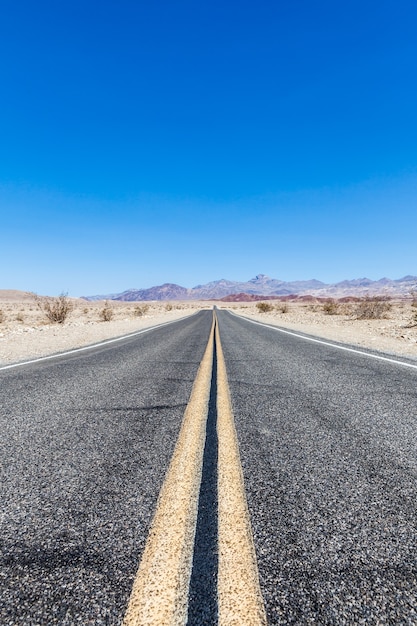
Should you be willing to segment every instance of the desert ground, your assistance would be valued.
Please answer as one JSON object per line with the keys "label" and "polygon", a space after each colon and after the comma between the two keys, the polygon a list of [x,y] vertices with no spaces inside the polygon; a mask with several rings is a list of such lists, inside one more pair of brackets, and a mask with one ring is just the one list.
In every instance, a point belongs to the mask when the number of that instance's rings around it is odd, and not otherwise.
{"label": "desert ground", "polygon": [[336,303],[335,311],[330,314],[325,311],[325,302],[266,302],[273,307],[271,311],[261,313],[256,303],[239,303],[227,307],[239,314],[255,320],[327,339],[344,343],[359,347],[380,351],[389,354],[400,355],[417,359],[417,301],[410,299],[390,302],[389,308],[380,319],[358,319],[358,303]]}
{"label": "desert ground", "polygon": [[[212,308],[214,304],[223,309],[228,309],[249,318],[324,338],[380,351],[385,353],[405,356],[417,359],[417,302],[410,299],[392,302],[381,319],[358,319],[357,303],[338,303],[331,312],[326,311],[323,302],[293,302],[267,301],[272,310],[262,312],[257,303],[185,302],[91,302],[78,299],[71,300],[72,309],[63,323],[51,323],[47,318],[43,309],[31,294],[8,290],[0,290],[0,366],[36,358],[99,342],[111,338],[131,333],[144,328],[190,315],[201,309]],[[105,320],[104,309],[110,310],[109,319]]]}
{"label": "desert ground", "polygon": [[[100,342],[115,337],[126,335],[135,331],[190,315],[203,308],[211,308],[203,303],[158,302],[107,302],[103,301],[91,302],[79,299],[70,299],[72,308],[64,323],[51,323],[31,294],[8,290],[0,290],[0,366],[37,358]],[[103,320],[103,309],[111,310],[108,321]]]}

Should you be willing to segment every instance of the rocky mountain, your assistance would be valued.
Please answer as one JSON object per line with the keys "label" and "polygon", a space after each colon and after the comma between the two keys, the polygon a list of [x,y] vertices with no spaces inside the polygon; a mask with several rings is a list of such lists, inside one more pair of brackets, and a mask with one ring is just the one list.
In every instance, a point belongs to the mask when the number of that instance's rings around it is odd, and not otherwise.
{"label": "rocky mountain", "polygon": [[345,280],[334,284],[328,285],[321,289],[310,291],[311,295],[342,298],[343,297],[373,295],[385,295],[391,297],[405,297],[409,295],[411,291],[417,291],[417,276],[408,275],[399,279],[390,279],[385,277],[375,281],[365,278],[350,280]]}
{"label": "rocky mountain", "polygon": [[260,274],[246,282],[239,282],[223,279],[209,283],[205,285],[199,285],[191,290],[194,299],[218,299],[232,294],[245,293],[249,295],[264,295],[277,296],[295,294],[320,288],[326,286],[321,282],[316,280],[304,281],[287,282],[269,277],[263,274]]}
{"label": "rocky mountain", "polygon": [[184,300],[189,299],[189,294],[190,290],[175,284],[167,283],[162,285],[146,289],[130,289],[110,299],[121,301],[150,301],[173,300]]}
{"label": "rocky mountain", "polygon": [[208,300],[221,299],[237,294],[240,300],[245,297],[258,296],[281,297],[285,296],[344,297],[349,297],[369,295],[385,295],[393,297],[406,297],[412,290],[417,291],[417,276],[409,275],[399,279],[382,278],[376,281],[366,278],[346,280],[333,284],[326,284],[318,280],[294,281],[288,282],[277,279],[271,278],[264,274],[260,274],[245,282],[231,281],[226,279],[222,279],[188,289],[179,285],[168,283],[146,289],[131,289],[119,294],[115,294],[96,296],[83,296],[87,300],[97,300],[102,299],[124,301],[196,300]]}
{"label": "rocky mountain", "polygon": [[229,294],[244,290],[240,286],[246,283],[235,282],[224,279],[220,279],[220,280],[208,283],[205,285],[199,285],[191,289],[190,292],[192,299],[204,299],[202,300],[218,299]]}

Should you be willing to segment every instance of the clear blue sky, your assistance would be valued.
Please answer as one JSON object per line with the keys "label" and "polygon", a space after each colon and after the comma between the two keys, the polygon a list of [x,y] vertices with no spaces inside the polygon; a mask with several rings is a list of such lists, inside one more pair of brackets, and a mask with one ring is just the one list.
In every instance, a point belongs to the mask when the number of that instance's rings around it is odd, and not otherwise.
{"label": "clear blue sky", "polygon": [[171,282],[189,287],[223,277],[242,281],[262,272],[284,280],[316,278],[328,282],[364,276],[397,278],[417,271],[417,3],[413,0],[337,0],[164,0],[3,0],[0,9],[0,287],[54,294],[67,291],[72,295],[107,293]]}

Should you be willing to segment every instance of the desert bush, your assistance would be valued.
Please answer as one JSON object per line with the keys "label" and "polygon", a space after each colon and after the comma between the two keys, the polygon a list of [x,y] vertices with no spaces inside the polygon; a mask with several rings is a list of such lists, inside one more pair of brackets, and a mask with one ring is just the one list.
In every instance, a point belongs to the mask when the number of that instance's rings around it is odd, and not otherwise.
{"label": "desert bush", "polygon": [[141,306],[137,305],[134,309],[134,316],[136,317],[140,317],[146,314],[149,309],[149,305],[146,304]]}
{"label": "desert bush", "polygon": [[342,315],[351,316],[353,313],[353,307],[352,303],[339,303],[339,312],[338,314]]}
{"label": "desert bush", "polygon": [[355,306],[354,313],[357,319],[380,319],[385,317],[387,313],[391,308],[390,298],[386,296],[366,296]]}
{"label": "desert bush", "polygon": [[103,308],[99,311],[99,315],[100,319],[104,322],[108,322],[112,320],[114,315],[114,311],[109,305],[108,301],[105,301]]}
{"label": "desert bush", "polygon": [[24,317],[22,313],[20,311],[16,316],[16,321],[23,323],[24,321]]}
{"label": "desert bush", "polygon": [[172,304],[168,303],[165,306],[165,310],[168,311],[172,311],[173,307],[172,308]]}
{"label": "desert bush", "polygon": [[338,302],[335,300],[331,298],[330,298],[324,302],[323,307],[323,312],[328,315],[335,315],[339,314],[340,310],[340,306]]}
{"label": "desert bush", "polygon": [[270,303],[266,302],[258,302],[256,305],[256,306],[259,311],[259,312],[264,313],[269,312],[273,310],[273,306]]}
{"label": "desert bush", "polygon": [[287,302],[282,302],[276,306],[276,310],[281,313],[284,314],[288,312],[289,308]]}
{"label": "desert bush", "polygon": [[67,293],[61,293],[58,297],[40,296],[33,294],[38,307],[49,321],[49,322],[54,323],[63,324],[67,318],[69,314],[73,309],[73,305],[68,297]]}
{"label": "desert bush", "polygon": [[411,306],[415,308],[417,308],[417,291],[412,291],[410,292],[411,300]]}
{"label": "desert bush", "polygon": [[3,323],[5,321],[6,317],[4,312],[1,308],[0,311],[0,323]]}

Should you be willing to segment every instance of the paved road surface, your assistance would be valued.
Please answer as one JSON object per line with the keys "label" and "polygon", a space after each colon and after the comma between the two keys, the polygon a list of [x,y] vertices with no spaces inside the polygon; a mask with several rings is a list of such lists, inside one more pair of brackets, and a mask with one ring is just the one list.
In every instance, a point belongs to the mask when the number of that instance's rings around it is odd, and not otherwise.
{"label": "paved road surface", "polygon": [[207,311],[129,340],[67,357],[0,372],[2,491],[0,504],[2,515],[2,560],[0,586],[0,625],[71,624],[121,624],[158,495],[175,443],[194,379],[206,346],[213,315]]}
{"label": "paved road surface", "polygon": [[220,328],[238,434],[246,488],[257,552],[261,583],[270,624],[417,624],[417,369],[409,369],[292,337],[219,312]]}
{"label": "paved road surface", "polygon": [[[220,335],[228,376],[262,589],[269,624],[417,624],[417,370],[347,352],[287,335],[218,311]],[[162,483],[178,435],[181,421],[208,339],[212,313],[203,313],[126,341],[85,352],[0,373],[0,384],[3,474],[2,515],[3,560],[0,624],[120,624]],[[212,491],[215,455],[209,455],[210,476],[204,503],[218,501]],[[209,621],[198,620],[202,598],[193,604],[191,624],[215,623],[216,606]],[[212,426],[208,443],[218,450]]]}

